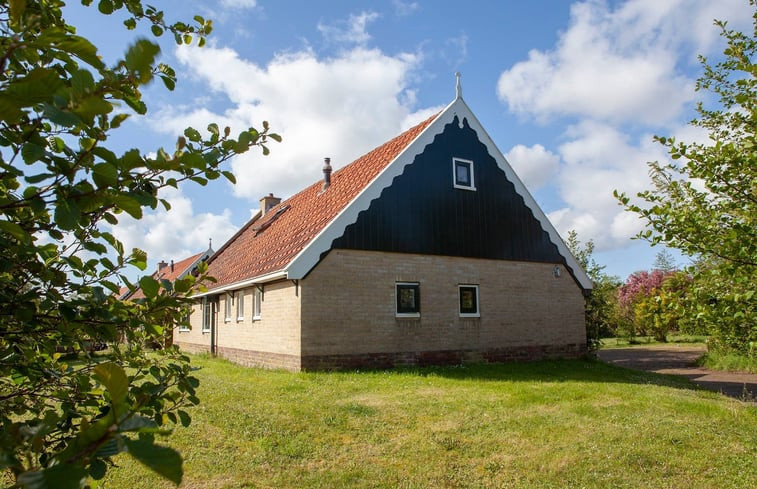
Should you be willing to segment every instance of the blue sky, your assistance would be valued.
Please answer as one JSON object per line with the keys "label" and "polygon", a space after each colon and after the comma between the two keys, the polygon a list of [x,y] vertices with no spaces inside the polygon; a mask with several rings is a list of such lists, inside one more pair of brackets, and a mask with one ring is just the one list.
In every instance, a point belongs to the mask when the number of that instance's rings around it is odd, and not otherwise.
{"label": "blue sky", "polygon": [[[214,31],[205,48],[177,47],[170,38],[161,38],[162,60],[175,68],[180,79],[175,92],[169,92],[157,81],[145,91],[148,116],[130,119],[112,141],[120,151],[135,147],[148,154],[160,147],[170,148],[187,125],[200,129],[215,121],[237,131],[265,120],[285,139],[265,157],[257,150],[235,158],[230,165],[239,180],[236,186],[217,181],[206,187],[186,186],[162,195],[174,204],[172,211],[151,213],[139,222],[124,218],[114,231],[126,246],[146,249],[152,264],[162,259],[179,259],[205,249],[210,237],[216,249],[257,211],[259,198],[269,193],[285,198],[318,179],[323,157],[329,156],[338,169],[441,108],[455,97],[455,71],[462,72],[463,97],[562,235],[574,228],[582,241],[593,239],[597,247],[596,260],[623,279],[633,271],[650,268],[657,250],[629,238],[640,229],[640,221],[614,203],[613,188],[632,195],[648,186],[646,161],[665,159],[664,150],[651,139],[656,134],[691,140],[705,137],[686,124],[703,94],[694,93],[694,83],[700,71],[697,53],[716,59],[724,47],[712,22],[716,17],[743,31],[750,26],[751,12],[747,0],[630,0],[625,2],[593,0],[571,2],[554,0],[457,2],[424,0],[299,2],[276,0],[192,0],[177,2],[155,2],[171,20],[186,20],[196,13],[214,20]],[[112,64],[143,31],[125,31],[118,15],[107,17],[70,1],[69,20],[99,46],[104,59]]]}

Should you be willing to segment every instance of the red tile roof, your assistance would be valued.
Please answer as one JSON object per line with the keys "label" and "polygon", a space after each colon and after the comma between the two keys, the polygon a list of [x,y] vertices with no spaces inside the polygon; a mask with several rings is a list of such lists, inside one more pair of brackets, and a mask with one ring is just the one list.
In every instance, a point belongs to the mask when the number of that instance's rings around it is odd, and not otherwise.
{"label": "red tile roof", "polygon": [[[185,272],[189,271],[189,268],[192,267],[199,258],[207,252],[202,252],[191,256],[173,264],[173,270],[171,269],[171,265],[166,265],[163,269],[152,274],[152,277],[159,281],[164,279],[173,282]],[[134,294],[127,298],[131,299],[143,299],[145,296],[141,289],[137,289]]]}
{"label": "red tile roof", "polygon": [[285,268],[303,249],[321,231],[392,161],[436,118],[436,114],[332,174],[330,187],[322,192],[322,179],[269,210],[264,216],[250,221],[209,260],[208,274],[216,278],[217,283],[207,285],[210,290],[229,285],[248,279],[279,271]]}

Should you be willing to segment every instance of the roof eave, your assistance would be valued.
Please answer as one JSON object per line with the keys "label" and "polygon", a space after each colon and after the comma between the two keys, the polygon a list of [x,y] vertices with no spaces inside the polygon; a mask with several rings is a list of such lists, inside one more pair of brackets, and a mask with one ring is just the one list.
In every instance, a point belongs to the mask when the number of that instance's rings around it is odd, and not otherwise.
{"label": "roof eave", "polygon": [[226,292],[242,289],[253,285],[262,284],[289,278],[285,269],[276,271],[250,278],[240,281],[207,290],[205,292],[193,294],[192,297],[202,297],[220,294]]}

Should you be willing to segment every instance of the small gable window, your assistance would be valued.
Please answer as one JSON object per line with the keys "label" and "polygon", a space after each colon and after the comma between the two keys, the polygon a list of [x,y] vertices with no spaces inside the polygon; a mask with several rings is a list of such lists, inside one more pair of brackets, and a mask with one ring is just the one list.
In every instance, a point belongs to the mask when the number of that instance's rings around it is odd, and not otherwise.
{"label": "small gable window", "polygon": [[479,289],[478,285],[459,285],[459,317],[480,317],[479,304]]}
{"label": "small gable window", "polygon": [[396,285],[396,317],[420,317],[420,284],[416,282],[398,282]]}
{"label": "small gable window", "polygon": [[474,173],[474,166],[473,161],[456,158],[453,158],[453,179],[455,188],[470,190],[475,190]]}

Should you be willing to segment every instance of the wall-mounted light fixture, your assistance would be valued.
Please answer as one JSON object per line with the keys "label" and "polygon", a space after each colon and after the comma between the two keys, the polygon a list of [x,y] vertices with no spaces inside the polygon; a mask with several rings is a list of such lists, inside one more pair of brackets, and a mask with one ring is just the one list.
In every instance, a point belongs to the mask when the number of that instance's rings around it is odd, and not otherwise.
{"label": "wall-mounted light fixture", "polygon": [[555,266],[553,270],[553,274],[555,278],[559,278],[561,274],[561,270],[559,266]]}

